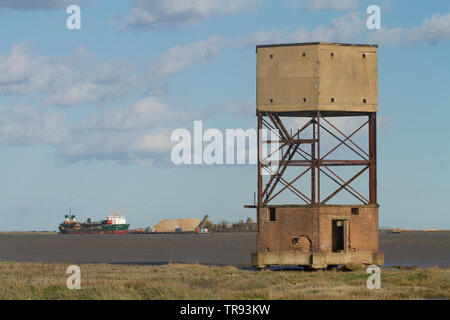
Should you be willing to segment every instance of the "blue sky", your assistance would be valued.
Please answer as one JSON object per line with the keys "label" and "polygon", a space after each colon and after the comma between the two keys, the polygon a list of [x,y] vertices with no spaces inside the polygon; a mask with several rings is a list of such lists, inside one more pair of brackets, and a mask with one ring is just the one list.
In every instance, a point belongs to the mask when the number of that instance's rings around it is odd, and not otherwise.
{"label": "blue sky", "polygon": [[[449,1],[353,0],[254,0],[130,1],[0,0],[0,162],[2,181],[0,185],[0,230],[54,230],[70,205],[80,219],[105,217],[113,206],[123,210],[132,227],[151,226],[164,218],[201,217],[207,213],[213,221],[234,221],[255,215],[254,210],[244,209],[242,205],[252,203],[256,184],[256,167],[250,166],[173,167],[168,160],[171,148],[170,133],[177,128],[192,128],[194,120],[203,120],[206,128],[255,128],[255,44],[324,41],[379,44],[379,83],[378,176],[380,212],[380,224],[420,229],[450,227],[450,216],[447,204],[450,194],[450,127],[450,5]],[[370,31],[365,27],[367,7],[372,4],[381,6],[382,30]],[[77,3],[81,9],[81,30],[68,30],[66,7]]]}

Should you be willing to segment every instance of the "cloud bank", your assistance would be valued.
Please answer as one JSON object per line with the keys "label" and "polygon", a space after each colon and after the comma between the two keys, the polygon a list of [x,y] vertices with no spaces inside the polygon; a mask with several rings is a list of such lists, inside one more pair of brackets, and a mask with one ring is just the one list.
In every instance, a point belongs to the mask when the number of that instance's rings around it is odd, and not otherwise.
{"label": "cloud bank", "polygon": [[17,10],[53,10],[65,8],[71,4],[75,4],[80,1],[66,0],[0,0],[0,8],[5,8]]}
{"label": "cloud bank", "polygon": [[159,58],[148,62],[146,68],[139,67],[127,61],[118,59],[102,62],[89,52],[86,47],[80,46],[73,55],[66,59],[55,57],[36,55],[31,48],[23,44],[14,44],[8,53],[0,56],[0,95],[27,98],[31,99],[41,105],[67,107],[89,104],[98,104],[116,101],[120,99],[148,89],[155,86],[158,82],[183,71],[196,64],[208,62],[220,53],[222,41],[218,38],[212,37],[206,40],[182,46],[176,46],[161,54]]}
{"label": "cloud bank", "polygon": [[182,26],[195,24],[215,16],[235,14],[241,11],[249,9],[262,2],[262,0],[173,0],[169,1],[165,0],[139,0],[137,6],[131,9],[125,20],[124,29],[144,30],[161,29],[159,28]]}
{"label": "cloud bank", "polygon": [[[302,28],[295,30],[278,30],[260,31],[235,40],[213,37],[194,43],[176,46],[167,50],[145,67],[139,67],[125,61],[100,61],[82,45],[67,59],[35,54],[32,49],[22,44],[13,45],[8,53],[0,55],[0,94],[21,101],[0,106],[0,146],[48,144],[54,146],[59,158],[66,162],[108,160],[124,163],[159,164],[168,163],[171,148],[170,133],[178,127],[190,128],[193,120],[206,119],[214,114],[221,113],[251,116],[254,112],[254,102],[250,100],[237,107],[231,104],[221,104],[199,113],[178,109],[164,101],[167,89],[161,82],[197,64],[209,62],[222,53],[225,48],[241,48],[267,43],[322,41],[353,41],[366,35],[365,16],[361,13],[351,13],[335,19],[327,26],[309,30]],[[392,28],[369,33],[369,39],[378,42],[396,44],[433,45],[450,40],[450,14],[436,14],[424,20],[420,26],[413,28]],[[111,108],[99,114],[89,115],[74,124],[69,122],[61,110],[54,110],[53,106],[66,107],[88,104],[109,103],[133,95],[142,96],[134,102],[121,107]]]}
{"label": "cloud bank", "polygon": [[333,19],[329,26],[317,28],[309,31],[303,27],[297,29],[292,31],[288,30],[261,30],[255,33],[251,34],[240,40],[236,41],[238,47],[242,47],[253,46],[261,44],[286,43],[329,41],[349,41],[353,40],[363,33],[365,32],[365,16],[361,13],[353,12],[341,17]]}
{"label": "cloud bank", "polygon": [[419,27],[411,28],[394,28],[378,30],[371,33],[368,39],[372,42],[375,42],[386,45],[399,45],[403,44],[410,45],[436,45],[450,40],[450,13],[443,14],[437,13],[426,19],[425,19]]}

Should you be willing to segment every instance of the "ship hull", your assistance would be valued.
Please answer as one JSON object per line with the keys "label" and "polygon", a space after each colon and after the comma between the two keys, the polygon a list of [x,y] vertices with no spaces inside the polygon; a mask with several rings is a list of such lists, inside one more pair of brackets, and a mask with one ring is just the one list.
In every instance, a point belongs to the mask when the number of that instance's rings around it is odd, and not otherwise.
{"label": "ship hull", "polygon": [[129,223],[124,225],[104,225],[100,227],[97,224],[95,228],[94,228],[90,226],[86,226],[79,228],[73,228],[62,225],[60,225],[59,230],[61,234],[128,234]]}
{"label": "ship hull", "polygon": [[60,233],[63,234],[128,234],[128,230],[61,230]]}

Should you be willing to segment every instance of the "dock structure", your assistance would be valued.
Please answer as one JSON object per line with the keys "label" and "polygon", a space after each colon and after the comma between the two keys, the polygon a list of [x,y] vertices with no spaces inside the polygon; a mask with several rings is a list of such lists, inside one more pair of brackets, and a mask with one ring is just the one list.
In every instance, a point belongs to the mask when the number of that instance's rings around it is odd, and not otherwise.
{"label": "dock structure", "polygon": [[[378,103],[377,45],[342,44],[317,42],[313,43],[286,44],[257,46],[257,104],[256,108],[258,135],[257,198],[256,205],[245,207],[256,208],[258,229],[257,250],[251,257],[253,265],[258,268],[274,265],[298,265],[316,268],[345,264],[381,265],[385,257],[379,252],[378,229],[377,176],[377,139],[376,135]],[[268,149],[275,144],[279,155],[277,160],[270,159],[263,151]],[[363,121],[348,133],[345,124],[357,118]],[[275,133],[276,139],[264,139],[263,128]],[[356,134],[365,136],[363,144],[354,138]],[[351,201],[344,197],[345,201],[339,200],[344,192],[350,195]],[[334,146],[326,148],[332,141]],[[364,179],[368,183],[360,184]],[[341,121],[335,121],[338,116]]]}

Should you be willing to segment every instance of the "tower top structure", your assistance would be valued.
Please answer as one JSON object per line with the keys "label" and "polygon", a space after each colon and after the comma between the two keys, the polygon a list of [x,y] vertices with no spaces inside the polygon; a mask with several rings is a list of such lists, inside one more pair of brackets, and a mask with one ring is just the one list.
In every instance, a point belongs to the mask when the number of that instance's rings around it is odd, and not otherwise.
{"label": "tower top structure", "polygon": [[305,43],[262,45],[256,47],[257,57],[257,111],[280,113],[286,113],[290,116],[307,116],[320,110],[323,116],[344,116],[359,115],[376,112],[378,108],[378,96],[377,45],[363,44],[352,44],[317,42]]}

